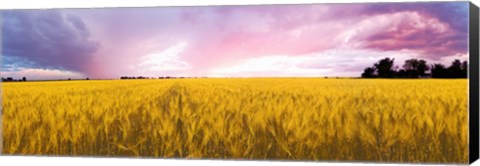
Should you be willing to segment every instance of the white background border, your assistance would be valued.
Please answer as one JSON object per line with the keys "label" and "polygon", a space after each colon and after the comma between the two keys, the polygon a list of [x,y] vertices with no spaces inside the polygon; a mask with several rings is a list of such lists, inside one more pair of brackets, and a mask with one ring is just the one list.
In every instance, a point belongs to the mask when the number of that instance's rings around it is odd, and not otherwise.
{"label": "white background border", "polygon": [[[384,164],[362,163],[351,163],[321,162],[298,162],[276,161],[243,161],[221,160],[211,160],[157,159],[143,159],[121,158],[96,158],[74,157],[45,157],[23,156],[0,156],[0,165],[4,166],[11,165],[47,165],[51,166],[56,165],[77,165],[81,166],[96,165],[109,165],[113,166],[130,165],[153,165],[204,166],[221,166],[226,165],[230,166],[245,165],[278,166],[303,166],[326,165],[326,166],[355,165],[361,166],[374,165],[378,166],[387,165],[391,166],[398,165],[418,165],[416,164]],[[164,6],[175,6],[220,5],[238,5],[273,4],[296,4],[301,3],[305,4],[314,3],[355,3],[388,2],[418,2],[422,0],[261,0],[249,0],[235,1],[215,0],[189,1],[143,0],[97,0],[93,1],[89,0],[0,0],[0,9],[38,9],[61,8],[91,8],[114,7],[141,7]],[[480,4],[477,0],[472,0],[476,5]],[[453,1],[451,0],[431,0],[434,1]],[[473,165],[480,165],[478,161]]]}

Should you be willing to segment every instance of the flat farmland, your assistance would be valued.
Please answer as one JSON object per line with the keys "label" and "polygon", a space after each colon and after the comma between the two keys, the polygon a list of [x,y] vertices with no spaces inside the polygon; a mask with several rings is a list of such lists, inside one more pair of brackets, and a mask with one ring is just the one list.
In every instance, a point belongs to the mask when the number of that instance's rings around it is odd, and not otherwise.
{"label": "flat farmland", "polygon": [[108,156],[216,159],[295,160],[328,160],[468,163],[468,79],[349,79],[297,78],[205,78],[199,79],[59,81],[41,82],[16,82],[2,83],[3,153],[9,155],[90,156]]}

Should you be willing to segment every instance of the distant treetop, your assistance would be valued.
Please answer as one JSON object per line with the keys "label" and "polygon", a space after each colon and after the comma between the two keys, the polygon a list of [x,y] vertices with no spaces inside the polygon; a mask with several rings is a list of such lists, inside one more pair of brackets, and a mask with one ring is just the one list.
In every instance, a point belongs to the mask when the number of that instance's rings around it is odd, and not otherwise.
{"label": "distant treetop", "polygon": [[361,75],[362,78],[468,78],[468,62],[466,61],[461,62],[459,59],[455,59],[448,68],[441,64],[436,63],[429,66],[426,60],[420,59],[414,59],[416,58],[406,60],[403,66],[398,70],[398,66],[394,66],[394,59],[386,58],[382,59],[375,63],[370,67],[365,68],[363,73]]}

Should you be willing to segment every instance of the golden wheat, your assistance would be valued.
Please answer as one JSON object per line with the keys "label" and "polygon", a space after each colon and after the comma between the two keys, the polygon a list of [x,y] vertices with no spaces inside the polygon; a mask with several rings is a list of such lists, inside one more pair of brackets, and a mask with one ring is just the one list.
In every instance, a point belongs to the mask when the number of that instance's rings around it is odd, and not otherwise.
{"label": "golden wheat", "polygon": [[128,80],[3,83],[3,154],[39,155],[108,156],[168,157],[183,158],[250,159],[335,160],[402,162],[437,162],[464,163],[468,162],[467,79],[451,80],[432,79],[426,80],[340,79],[290,78],[212,79]]}

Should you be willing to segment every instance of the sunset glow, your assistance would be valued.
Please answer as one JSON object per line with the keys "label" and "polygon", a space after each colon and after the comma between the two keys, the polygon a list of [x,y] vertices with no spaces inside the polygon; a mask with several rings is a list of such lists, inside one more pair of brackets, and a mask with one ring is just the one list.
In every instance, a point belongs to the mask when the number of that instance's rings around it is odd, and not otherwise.
{"label": "sunset glow", "polygon": [[117,78],[121,76],[138,76],[157,77],[161,76],[212,77],[291,77],[360,76],[364,68],[369,66],[379,59],[385,57],[393,57],[398,66],[408,58],[421,58],[431,62],[449,64],[452,59],[468,60],[468,2],[429,2],[427,3],[383,3],[292,5],[229,6],[130,8],[27,10],[2,11],[2,77],[27,77],[33,79],[90,78],[98,79]]}

